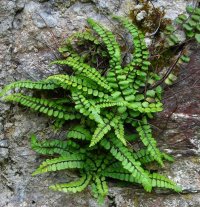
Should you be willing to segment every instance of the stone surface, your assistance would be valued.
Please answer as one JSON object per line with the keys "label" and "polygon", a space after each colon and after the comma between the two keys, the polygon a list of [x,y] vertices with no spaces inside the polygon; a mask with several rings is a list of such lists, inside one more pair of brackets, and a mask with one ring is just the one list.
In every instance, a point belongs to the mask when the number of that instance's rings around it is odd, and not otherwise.
{"label": "stone surface", "polygon": [[[92,17],[100,21],[104,24],[112,26],[106,15],[110,14],[127,15],[128,11],[135,6],[137,1],[129,0],[84,0],[80,1],[48,0],[0,0],[0,88],[13,81],[25,79],[38,80],[42,78],[62,71],[57,67],[48,67],[49,61],[58,57],[57,48],[62,41],[73,32],[85,28],[87,17]],[[124,207],[189,207],[200,207],[200,158],[200,136],[199,118],[200,111],[199,78],[200,53],[197,49],[193,54],[191,62],[188,66],[184,66],[179,77],[179,82],[172,87],[166,88],[165,99],[165,111],[159,114],[151,124],[155,126],[155,135],[158,141],[159,147],[175,156],[176,160],[173,164],[168,164],[160,171],[179,183],[185,191],[181,194],[174,194],[170,192],[156,190],[150,194],[146,193],[138,186],[118,187],[111,182],[110,194],[103,206]],[[27,110],[12,105],[0,103],[0,207],[7,207],[75,207],[97,207],[98,205],[87,190],[77,195],[57,193],[48,190],[47,186],[55,181],[70,180],[77,175],[65,173],[32,177],[31,174],[41,160],[30,148],[29,137],[31,133],[36,133],[41,137],[57,137],[62,135],[53,131],[48,119],[34,114]],[[155,6],[165,7],[167,17],[174,18],[185,10],[185,6],[194,1],[174,0],[158,0],[154,2]]]}

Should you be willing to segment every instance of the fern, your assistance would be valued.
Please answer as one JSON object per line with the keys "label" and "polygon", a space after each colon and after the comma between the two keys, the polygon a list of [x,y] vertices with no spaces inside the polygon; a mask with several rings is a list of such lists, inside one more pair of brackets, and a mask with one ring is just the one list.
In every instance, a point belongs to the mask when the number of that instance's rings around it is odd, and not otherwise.
{"label": "fern", "polygon": [[139,121],[139,128],[138,126],[136,130],[137,130],[140,136],[141,140],[146,147],[147,147],[147,151],[149,152],[150,156],[151,156],[161,165],[163,165],[162,157],[160,152],[156,146],[156,142],[154,138],[152,137],[152,133],[150,127],[147,123],[147,121],[145,117],[144,117],[140,123]]}
{"label": "fern", "polygon": [[[130,151],[125,147],[121,143],[114,139],[111,139],[110,144],[111,145],[109,145],[105,142],[108,142],[104,140],[103,139],[102,146],[110,150],[110,153],[118,160],[122,163],[123,168],[127,170],[131,173],[132,173],[132,176],[141,181],[146,191],[151,191],[152,185],[151,187],[150,181],[148,176],[144,170],[141,166],[141,163],[135,160]],[[107,147],[109,146],[109,148]]]}
{"label": "fern", "polygon": [[[161,80],[160,76],[153,71],[149,60],[150,54],[144,40],[144,36],[141,31],[126,18],[114,17],[118,22],[125,27],[126,31],[131,34],[133,43],[132,57],[128,64],[124,65],[122,56],[121,47],[117,40],[118,38],[110,31],[92,19],[88,19],[88,23],[92,29],[81,33],[79,32],[69,37],[59,50],[63,55],[63,59],[54,61],[50,64],[64,65],[71,69],[64,74],[60,74],[52,75],[43,80],[37,82],[27,81],[20,81],[12,83],[4,88],[0,93],[4,101],[16,102],[37,112],[39,112],[55,119],[55,126],[59,128],[64,127],[66,121],[76,120],[67,131],[67,140],[62,141],[54,139],[50,140],[38,141],[35,136],[32,136],[32,148],[40,154],[47,155],[51,158],[44,161],[33,174],[33,175],[71,169],[78,171],[80,179],[69,183],[57,184],[50,186],[52,190],[75,193],[84,190],[87,186],[91,186],[93,194],[101,203],[108,194],[107,178],[112,178],[142,185],[146,191],[150,192],[153,187],[167,188],[179,192],[180,190],[175,183],[163,176],[155,173],[151,174],[148,170],[146,164],[156,161],[162,166],[164,165],[164,160],[171,161],[173,160],[170,156],[160,151],[157,147],[156,141],[153,137],[151,128],[148,122],[148,117],[152,118],[154,113],[159,112],[163,110],[162,97],[162,87],[154,83]],[[80,47],[86,44],[91,44],[102,49],[94,55],[98,55],[102,52],[109,55],[109,61],[101,68],[90,62],[86,56],[82,55]],[[22,88],[27,89],[35,89],[39,92],[50,90],[56,93],[49,93],[47,98],[41,93],[42,98],[34,97],[34,93],[28,96],[24,93],[12,93],[8,96],[7,92],[13,90]],[[134,145],[139,139],[144,145],[136,151],[132,150],[128,145],[130,141]],[[197,21],[199,10],[195,10],[196,14],[192,15],[192,19],[189,23],[191,28]],[[176,41],[175,36],[170,36],[170,40]],[[173,78],[172,74],[169,78]]]}
{"label": "fern", "polygon": [[103,123],[103,121],[100,115],[100,111],[96,106],[95,108],[95,104],[93,102],[89,102],[82,94],[76,91],[75,90],[72,94],[72,97],[75,102],[76,106],[75,104],[75,109],[79,111],[82,114],[89,117],[90,119],[94,120],[98,123]]}
{"label": "fern", "polygon": [[90,148],[92,146],[93,146],[102,139],[105,135],[106,134],[111,130],[111,126],[110,124],[111,120],[105,119],[104,118],[104,123],[98,125],[96,130],[95,131],[91,140]]}
{"label": "fern", "polygon": [[67,120],[71,120],[80,118],[80,114],[71,112],[69,107],[68,111],[67,109],[66,109],[61,105],[56,104],[52,101],[50,101],[46,99],[35,98],[30,96],[26,96],[19,93],[14,93],[16,94],[9,95],[4,98],[5,101],[8,101],[17,102],[24,106],[28,107],[36,111],[46,114],[46,115],[55,117],[61,119]]}
{"label": "fern", "polygon": [[[121,64],[121,55],[120,48],[117,42],[116,41],[115,36],[109,31],[104,28],[99,24],[92,19],[90,18],[89,17],[88,22],[89,24],[102,39],[106,46],[109,54],[111,58],[110,61],[110,67],[114,69],[119,70],[120,69],[119,65]],[[119,67],[116,67],[117,66]]]}
{"label": "fern", "polygon": [[20,88],[32,89],[47,90],[53,90],[59,87],[60,86],[58,86],[52,82],[50,81],[46,81],[46,80],[44,81],[40,81],[36,82],[30,81],[20,81],[14,82],[8,85],[1,91],[0,96],[0,97],[4,95],[9,91],[13,89]]}
{"label": "fern", "polygon": [[[138,183],[140,184],[137,179],[134,178],[131,173],[125,170],[121,169],[118,163],[113,165],[109,168],[103,173],[106,177],[110,177],[116,179],[133,183]],[[169,189],[173,190],[177,192],[181,192],[180,186],[179,188],[173,181],[172,181],[166,177],[157,173],[152,173],[154,174],[149,174],[149,176],[152,187],[156,187]]]}
{"label": "fern", "polygon": [[106,178],[105,177],[101,177],[97,176],[93,179],[94,181],[93,188],[95,187],[96,192],[95,193],[100,203],[102,203],[106,196],[107,196],[108,192],[108,187],[106,182]]}
{"label": "fern", "polygon": [[75,151],[78,151],[80,147],[77,143],[70,141],[51,140],[46,140],[43,142],[38,142],[35,135],[32,135],[31,138],[31,145],[32,149],[41,154],[47,155],[51,155],[58,154],[62,156],[66,156],[69,155]]}
{"label": "fern", "polygon": [[68,138],[72,138],[77,139],[90,141],[91,139],[91,135],[89,131],[80,125],[78,125],[74,127],[68,131],[67,136]]}
{"label": "fern", "polygon": [[112,90],[111,88],[105,79],[105,78],[100,75],[95,68],[93,68],[86,64],[81,62],[77,62],[77,58],[74,58],[70,57],[65,60],[51,62],[54,63],[63,65],[67,65],[73,68],[74,72],[77,74],[82,74],[87,77],[89,78],[97,84],[103,88],[111,92]]}
{"label": "fern", "polygon": [[[49,188],[56,191],[71,192],[75,193],[84,190],[89,185],[91,185],[91,189],[94,196],[101,204],[108,193],[107,178],[111,178],[134,183],[142,184],[147,191],[151,191],[151,187],[167,188],[180,193],[180,188],[174,182],[162,175],[155,173],[151,174],[141,168],[140,162],[135,160],[141,160],[141,152],[136,158],[136,153],[133,153],[116,140],[107,141],[106,139],[101,141],[101,145],[110,151],[113,156],[107,155],[103,155],[95,149],[91,150],[87,145],[82,146],[82,150],[78,150],[79,146],[76,142],[55,140],[46,140],[41,142],[37,141],[36,137],[32,135],[32,148],[38,152],[43,154],[54,155],[60,154],[61,157],[49,159],[43,162],[33,174],[34,175],[51,172],[68,169],[79,169],[81,178],[75,181],[68,183],[64,183],[52,185]],[[72,136],[72,138],[78,141],[85,140],[85,135],[89,135],[89,131],[79,126],[77,126],[68,132],[68,137]],[[109,143],[109,148],[104,146]],[[48,147],[49,151],[46,151]],[[81,133],[81,139],[80,136],[80,131]]]}
{"label": "fern", "polygon": [[83,191],[88,185],[90,181],[92,176],[90,175],[88,175],[84,174],[79,180],[72,182],[64,184],[61,184],[51,185],[49,188],[56,191],[71,192],[73,192],[74,193]]}
{"label": "fern", "polygon": [[66,169],[83,168],[84,164],[84,155],[80,154],[76,154],[72,155],[64,156],[47,160],[43,162],[40,166],[33,174],[34,175],[35,175],[48,172],[62,170]]}

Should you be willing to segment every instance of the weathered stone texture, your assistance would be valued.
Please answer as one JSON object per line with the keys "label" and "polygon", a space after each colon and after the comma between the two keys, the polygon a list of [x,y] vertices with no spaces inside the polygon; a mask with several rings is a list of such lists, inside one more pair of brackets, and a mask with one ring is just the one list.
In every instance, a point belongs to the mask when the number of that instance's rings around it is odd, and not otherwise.
{"label": "weathered stone texture", "polygon": [[[108,25],[110,24],[105,15],[114,13],[120,15],[126,15],[130,9],[134,7],[136,1],[126,0],[84,0],[80,1],[60,0],[0,0],[0,89],[4,85],[13,81],[25,79],[38,80],[51,74],[56,73],[62,69],[48,66],[49,62],[57,56],[56,48],[64,38],[75,31],[83,29],[86,24],[86,17],[92,17]],[[132,207],[200,207],[200,161],[199,157],[200,153],[200,115],[200,97],[199,90],[200,84],[198,76],[200,61],[200,52],[197,50],[193,53],[191,62],[188,66],[184,66],[179,77],[180,82],[174,86],[166,89],[165,100],[165,111],[159,114],[152,124],[156,125],[159,129],[155,128],[155,134],[159,143],[159,147],[175,156],[176,160],[173,164],[167,164],[162,172],[169,176],[179,183],[184,188],[184,193],[180,194],[174,194],[168,191],[155,191],[150,194],[146,193],[140,188],[135,186],[122,188],[118,187],[114,187],[114,183],[111,184],[110,195],[103,206]],[[41,176],[31,177],[31,174],[38,165],[40,160],[36,154],[30,149],[29,136],[32,133],[36,133],[42,137],[47,136],[52,137],[61,136],[53,131],[48,120],[16,106],[0,103],[0,206],[13,207],[47,207],[54,206],[59,207],[63,206],[72,207],[94,207],[98,206],[96,202],[90,195],[88,191],[76,195],[57,193],[48,190],[47,186],[54,181],[70,180],[77,175],[71,174],[45,175]],[[166,10],[167,17],[174,18],[185,9],[185,5],[193,1],[175,0],[158,0],[153,2],[157,6],[163,6]]]}

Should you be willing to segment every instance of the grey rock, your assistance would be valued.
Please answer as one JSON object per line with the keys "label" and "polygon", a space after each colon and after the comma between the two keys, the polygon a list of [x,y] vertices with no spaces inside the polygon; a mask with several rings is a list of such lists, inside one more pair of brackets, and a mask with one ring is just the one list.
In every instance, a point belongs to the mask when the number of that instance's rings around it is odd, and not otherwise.
{"label": "grey rock", "polygon": [[143,11],[143,10],[139,12],[136,17],[137,21],[140,21],[144,19],[147,15],[146,11]]}
{"label": "grey rock", "polygon": [[119,0],[115,1],[117,0],[109,0],[105,1],[97,0],[93,0],[93,1],[97,6],[97,8],[107,13],[107,12],[111,13],[109,12],[117,12],[119,9],[121,5],[121,1]]}
{"label": "grey rock", "polygon": [[32,18],[34,25],[38,27],[39,28],[51,27],[55,27],[57,24],[57,18],[58,18],[55,12],[53,12],[53,10],[49,8],[39,4],[32,1],[28,2],[30,3],[25,4],[24,10],[26,14],[28,14],[33,17]]}
{"label": "grey rock", "polygon": [[6,140],[0,140],[0,163],[2,163],[6,158],[7,160],[9,152],[8,149],[8,141]]}
{"label": "grey rock", "polygon": [[42,11],[40,12],[36,12],[32,17],[34,23],[38,28],[51,27],[55,27],[57,24],[57,17],[55,15],[51,15],[53,14],[49,11],[50,12],[46,11]]}
{"label": "grey rock", "polygon": [[185,12],[185,9],[188,4],[192,4],[195,2],[192,0],[185,1],[173,0],[161,0],[163,1],[157,0],[159,1],[155,1],[154,4],[157,7],[161,7],[166,11],[166,15],[165,15],[167,18],[174,19],[180,14]]}

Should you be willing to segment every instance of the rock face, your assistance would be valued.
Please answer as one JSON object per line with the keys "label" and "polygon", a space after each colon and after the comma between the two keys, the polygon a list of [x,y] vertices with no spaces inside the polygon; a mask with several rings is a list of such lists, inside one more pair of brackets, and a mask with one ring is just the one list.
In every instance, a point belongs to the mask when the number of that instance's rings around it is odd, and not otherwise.
{"label": "rock face", "polygon": [[[49,62],[58,56],[56,49],[65,37],[75,31],[83,29],[86,24],[86,17],[92,17],[109,25],[106,15],[114,13],[120,15],[125,15],[138,2],[130,0],[83,0],[79,1],[73,0],[34,0],[0,0],[0,87],[13,81],[25,79],[38,80],[61,70],[57,67],[48,67]],[[185,191],[181,194],[175,194],[164,191],[155,191],[151,193],[145,193],[142,189],[134,187],[115,187],[111,183],[110,194],[103,206],[124,207],[153,207],[200,207],[200,201],[200,116],[200,96],[199,92],[200,82],[198,77],[200,61],[200,53],[198,49],[193,53],[191,62],[183,68],[177,84],[172,87],[166,88],[165,99],[165,110],[151,123],[156,126],[155,134],[160,148],[176,157],[176,161],[172,164],[166,165],[162,172],[169,176],[182,186]],[[62,181],[63,177],[69,180],[76,175],[70,174],[47,175],[31,177],[32,173],[39,163],[38,156],[30,149],[29,134],[35,133],[41,136],[56,137],[61,136],[53,131],[48,120],[16,106],[0,103],[0,206],[11,207],[57,207],[61,206],[74,207],[94,207],[99,206],[88,191],[75,195],[51,192],[47,187],[52,181]],[[163,6],[166,10],[167,17],[174,18],[183,11],[190,1],[178,0],[158,0],[153,2],[157,6]]]}

